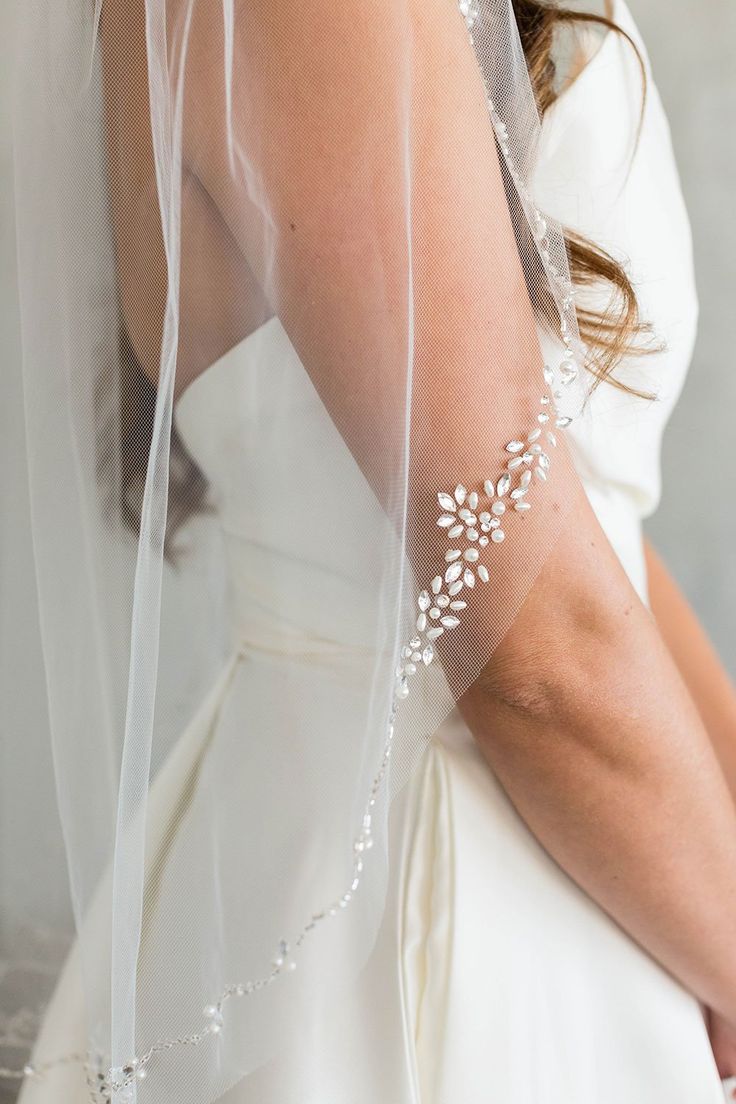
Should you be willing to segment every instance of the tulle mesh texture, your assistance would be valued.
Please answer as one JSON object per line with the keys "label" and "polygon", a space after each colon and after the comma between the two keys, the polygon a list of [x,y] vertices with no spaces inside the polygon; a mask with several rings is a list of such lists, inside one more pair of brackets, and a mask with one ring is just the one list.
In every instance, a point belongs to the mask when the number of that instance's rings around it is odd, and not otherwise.
{"label": "tulle mesh texture", "polygon": [[[566,452],[546,437],[580,402],[577,332],[562,233],[537,213],[527,189],[540,127],[510,4],[502,2],[277,5],[149,0],[130,6],[32,0],[25,22],[18,114],[19,239],[29,466],[39,601],[57,787],[79,939],[35,1052],[46,1079],[27,1078],[26,1094],[200,1103],[231,1089],[249,1099],[298,1099],[309,1083],[320,1100],[359,1099],[330,1058],[342,1002],[380,1020],[380,1000],[364,978],[392,968],[379,932],[393,884],[388,811],[441,720],[477,677],[510,627],[568,517],[572,471]],[[440,492],[454,497],[453,512],[488,513],[494,527],[464,520],[462,540],[484,545],[487,582],[459,545],[466,581],[437,613],[431,660],[418,595],[454,584]],[[554,459],[518,500],[497,485],[515,457],[529,474],[540,465],[541,440]],[[370,1065],[370,1029],[348,1068]],[[539,333],[558,359],[545,380]]]}

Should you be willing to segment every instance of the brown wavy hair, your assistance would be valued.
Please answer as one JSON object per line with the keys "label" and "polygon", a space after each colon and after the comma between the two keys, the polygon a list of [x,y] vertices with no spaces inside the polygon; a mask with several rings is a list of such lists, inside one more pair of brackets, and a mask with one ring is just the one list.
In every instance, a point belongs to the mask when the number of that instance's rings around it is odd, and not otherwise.
{"label": "brown wavy hair", "polygon": [[[603,310],[591,309],[578,301],[576,308],[579,331],[588,353],[586,367],[594,377],[593,387],[605,380],[616,387],[645,399],[651,396],[617,380],[612,371],[624,356],[642,355],[655,351],[657,347],[651,343],[652,329],[641,317],[634,288],[624,266],[598,245],[563,226],[563,232],[572,282],[577,291],[592,287],[608,289],[608,302]],[[619,36],[627,42],[638,62],[642,81],[641,126],[646,96],[646,70],[640,51],[630,35],[607,16],[567,9],[549,0],[513,0],[519,34],[539,112],[542,118],[560,95],[560,80],[554,56],[556,41],[560,30],[596,26]],[[540,302],[539,288],[547,286],[536,249],[525,248],[519,241],[519,249],[528,286],[535,289],[536,306],[552,326],[557,326],[558,315],[551,294]],[[507,189],[512,204],[517,202],[515,190],[510,185]],[[526,232],[526,222],[524,218],[513,220]]]}
{"label": "brown wavy hair", "polygon": [[[577,303],[578,329],[588,352],[586,367],[594,377],[593,387],[603,381],[647,399],[651,397],[616,380],[613,370],[622,357],[654,351],[641,340],[650,336],[651,330],[640,317],[635,291],[623,265],[596,244],[563,227],[571,277],[576,289],[603,288],[609,292],[606,308],[598,311]],[[512,0],[522,45],[538,108],[542,118],[559,96],[561,83],[555,53],[559,31],[584,25],[597,26],[626,40],[640,63],[642,78],[642,113],[646,94],[645,64],[635,43],[623,29],[606,16],[574,11],[558,5],[554,0]],[[157,388],[138,363],[124,325],[121,329],[121,360],[124,365],[121,393],[121,509],[126,524],[137,533],[154,419]],[[207,482],[173,428],[170,449],[169,502],[165,550],[171,559],[172,538],[190,516],[207,508]],[[519,253],[536,313],[554,329],[560,318],[550,292],[539,292],[549,285],[503,158],[499,158],[510,207],[519,217],[514,219]]]}

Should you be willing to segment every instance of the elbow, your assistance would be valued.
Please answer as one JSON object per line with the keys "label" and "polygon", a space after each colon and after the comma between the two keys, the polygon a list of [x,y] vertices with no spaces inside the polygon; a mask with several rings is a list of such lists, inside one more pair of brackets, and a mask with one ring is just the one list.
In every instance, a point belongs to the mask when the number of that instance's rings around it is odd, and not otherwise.
{"label": "elbow", "polygon": [[636,686],[644,675],[639,634],[634,624],[632,600],[613,606],[597,596],[567,603],[566,607],[531,619],[527,610],[519,618],[480,675],[475,685],[477,693],[516,716],[555,727],[563,724],[577,729],[595,714],[613,719],[630,712]]}

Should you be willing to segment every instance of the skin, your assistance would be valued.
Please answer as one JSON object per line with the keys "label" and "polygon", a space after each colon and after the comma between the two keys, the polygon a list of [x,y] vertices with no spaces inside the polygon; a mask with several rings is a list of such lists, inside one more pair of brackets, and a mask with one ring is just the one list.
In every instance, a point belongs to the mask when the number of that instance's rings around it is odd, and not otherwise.
{"label": "skin", "polygon": [[736,803],[736,691],[717,654],[692,609],[662,560],[650,543],[646,542],[645,547],[650,604],[660,631],[699,711],[719,759],[733,798]]}
{"label": "skin", "polygon": [[[394,510],[396,473],[402,471],[407,339],[406,193],[385,183],[404,180],[406,119],[412,122],[414,333],[413,449],[406,472],[415,521],[406,537],[418,578],[444,554],[435,523],[437,488],[481,481],[501,444],[531,425],[538,409],[540,355],[475,62],[458,14],[443,0],[365,6],[308,0],[297,6],[237,1],[233,132],[249,135],[247,172],[230,162],[223,122],[221,4],[201,0],[193,14],[184,100],[182,217],[217,230],[222,246],[202,258],[184,241],[181,280],[188,330],[179,345],[180,389],[240,335],[237,321],[243,286],[264,289],[353,455],[387,510]],[[736,811],[708,732],[652,616],[638,598],[593,514],[563,448],[550,481],[523,525],[530,570],[520,569],[512,540],[499,546],[494,586],[481,589],[464,615],[463,641],[473,654],[489,654],[491,640],[504,637],[460,703],[477,742],[525,821],[553,857],[623,928],[706,1004],[730,1033],[736,1024]],[[135,272],[136,242],[153,194],[148,163],[138,174],[115,172],[113,212],[119,253],[130,258],[132,277],[120,282],[126,321],[140,360],[155,378],[160,337]],[[103,9],[103,54],[110,118],[123,111],[141,163],[150,144],[147,102],[128,80],[140,4]],[[410,87],[404,45],[410,31],[414,41]],[[247,304],[256,317],[264,311],[263,291]],[[452,650],[442,654],[451,682],[454,677]],[[264,180],[268,210],[258,196]],[[492,402],[478,403],[479,388]]]}
{"label": "skin", "polygon": [[[719,760],[733,798],[736,803],[736,692],[713,647],[684,596],[653,547],[647,541],[645,548],[650,604],[661,633],[699,712]],[[709,1014],[709,1031],[720,1074],[724,1077],[736,1076],[736,1032],[731,1024],[712,1010]]]}

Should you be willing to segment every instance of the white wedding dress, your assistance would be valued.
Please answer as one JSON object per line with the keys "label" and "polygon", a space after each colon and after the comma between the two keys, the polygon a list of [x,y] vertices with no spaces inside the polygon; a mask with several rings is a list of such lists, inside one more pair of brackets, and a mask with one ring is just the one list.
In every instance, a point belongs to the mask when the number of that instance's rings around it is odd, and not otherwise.
{"label": "white wedding dress", "polygon": [[[362,992],[323,1028],[305,1024],[305,1053],[322,1031],[309,1076],[296,1086],[277,1064],[228,1092],[234,1104],[529,1104],[716,1104],[724,1099],[699,1004],[567,877],[532,836],[481,757],[459,714],[453,713],[440,728],[394,812],[392,845],[398,860],[388,909]],[[690,356],[697,312],[689,232],[666,122],[651,74],[637,143],[642,90],[639,66],[628,43],[610,32],[582,73],[546,115],[535,184],[538,205],[629,263],[643,311],[667,349],[618,370],[628,382],[657,392],[657,402],[644,401],[603,385],[594,394],[591,419],[570,431],[576,464],[598,518],[642,599],[647,598],[640,520],[658,503],[660,436],[682,384]],[[294,547],[299,517],[286,521],[275,511],[258,516],[258,542],[252,541],[254,500],[237,471],[265,484],[278,502],[281,471],[259,470],[259,450],[244,419],[262,373],[287,379],[296,400],[316,410],[320,403],[278,318],[274,316],[187,387],[174,415],[180,434],[210,482],[230,561],[236,653],[161,773],[151,800],[152,841],[172,823],[192,763],[242,728],[254,680],[278,683],[280,666],[300,655],[317,665],[353,642],[342,639],[343,621],[329,612],[355,601],[351,581],[330,575],[330,539],[313,548]],[[76,1049],[81,1021],[73,961],[57,989],[38,1043],[39,1058]],[[84,1098],[78,1072],[66,1067],[24,1089],[22,1104],[64,1104]],[[287,575],[301,594],[314,593],[314,611],[307,624],[289,624],[283,609],[270,608],[267,579],[274,572]],[[344,446],[324,413],[324,425],[311,413],[301,452],[319,487],[319,465]],[[381,1023],[367,1025],[362,997],[380,992]],[[627,8],[618,0],[613,17],[639,41]],[[307,478],[302,509],[312,507]]]}

